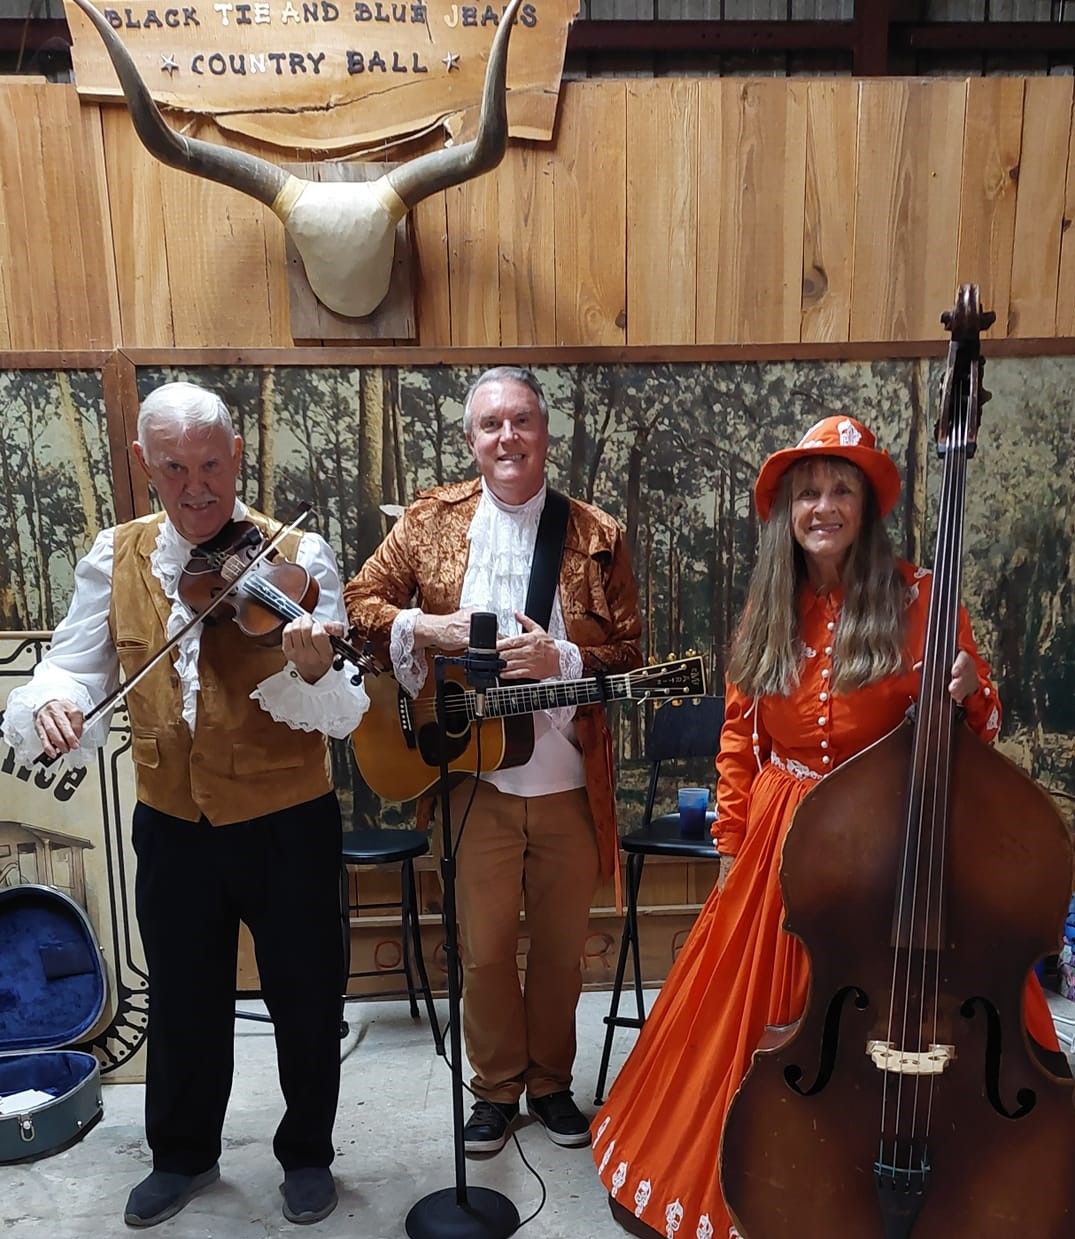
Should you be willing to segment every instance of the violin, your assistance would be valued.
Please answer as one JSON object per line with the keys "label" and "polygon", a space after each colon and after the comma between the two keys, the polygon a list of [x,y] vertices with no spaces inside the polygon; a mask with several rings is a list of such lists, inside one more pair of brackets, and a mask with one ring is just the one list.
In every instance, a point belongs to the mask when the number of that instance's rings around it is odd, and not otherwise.
{"label": "violin", "polygon": [[[318,583],[303,566],[280,558],[274,549],[267,549],[260,529],[248,520],[230,521],[212,540],[194,548],[178,581],[177,594],[196,616],[206,615],[207,624],[229,615],[244,634],[264,645],[280,644],[285,624],[314,610],[320,594]],[[355,669],[351,682],[358,684],[363,673],[378,674],[379,666],[368,650],[359,651],[349,640],[329,634],[337,671],[347,662]],[[260,557],[260,563],[252,570],[251,563]]]}
{"label": "violin", "polygon": [[1065,822],[1048,795],[1018,767],[970,731],[947,691],[958,628],[967,462],[974,456],[984,401],[979,333],[994,321],[980,306],[977,286],[964,284],[944,322],[951,336],[935,442],[943,462],[936,551],[918,703],[896,729],[828,775],[800,803],[785,839],[780,865],[787,931],[800,937],[811,963],[810,991],[803,1016],[789,1028],[768,1030],[726,1117],[720,1153],[723,1193],[743,1239],[971,1239],[1070,1239],[1075,1233],[1075,1085],[1062,1057],[1035,1044],[1026,1031],[1022,1003],[1027,978],[1036,961],[1057,949],[1070,895],[1072,848]]}

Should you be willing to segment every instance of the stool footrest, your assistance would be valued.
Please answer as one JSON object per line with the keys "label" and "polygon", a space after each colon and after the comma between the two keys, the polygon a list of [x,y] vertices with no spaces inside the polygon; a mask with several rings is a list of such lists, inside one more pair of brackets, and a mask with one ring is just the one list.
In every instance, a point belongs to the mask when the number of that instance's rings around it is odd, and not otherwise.
{"label": "stool footrest", "polygon": [[641,1029],[645,1021],[636,1017],[620,1016],[607,1016],[603,1017],[603,1021],[608,1027]]}

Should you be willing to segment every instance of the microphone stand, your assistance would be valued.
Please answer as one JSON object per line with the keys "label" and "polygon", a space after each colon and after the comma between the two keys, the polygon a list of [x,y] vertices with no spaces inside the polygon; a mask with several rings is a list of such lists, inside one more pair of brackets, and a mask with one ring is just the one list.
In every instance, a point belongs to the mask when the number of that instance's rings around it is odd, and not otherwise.
{"label": "microphone stand", "polygon": [[[439,746],[442,841],[443,917],[448,985],[450,1067],[452,1086],[455,1185],[428,1194],[411,1207],[404,1224],[409,1239],[507,1239],[521,1225],[518,1210],[508,1198],[495,1190],[467,1185],[463,1130],[463,1108],[460,968],[457,936],[456,871],[450,817],[445,680],[445,666],[457,664],[469,669],[468,657],[434,656],[435,696]],[[481,727],[480,716],[474,725]]]}

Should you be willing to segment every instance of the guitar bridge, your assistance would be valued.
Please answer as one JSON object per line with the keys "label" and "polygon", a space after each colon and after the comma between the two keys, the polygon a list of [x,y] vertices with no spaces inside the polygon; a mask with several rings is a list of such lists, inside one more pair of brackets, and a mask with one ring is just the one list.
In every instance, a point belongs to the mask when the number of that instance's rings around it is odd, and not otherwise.
{"label": "guitar bridge", "polygon": [[397,707],[400,729],[408,749],[414,750],[417,746],[416,737],[411,710],[412,700],[401,687],[397,694]]}

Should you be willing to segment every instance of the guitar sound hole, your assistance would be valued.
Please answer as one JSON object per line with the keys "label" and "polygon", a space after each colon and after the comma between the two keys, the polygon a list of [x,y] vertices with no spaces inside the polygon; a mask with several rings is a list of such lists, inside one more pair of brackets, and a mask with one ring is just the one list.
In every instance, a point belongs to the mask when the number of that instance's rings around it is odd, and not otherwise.
{"label": "guitar sound hole", "polygon": [[471,724],[466,707],[465,688],[453,682],[447,682],[445,688],[446,733],[450,739],[465,740],[469,737]]}

